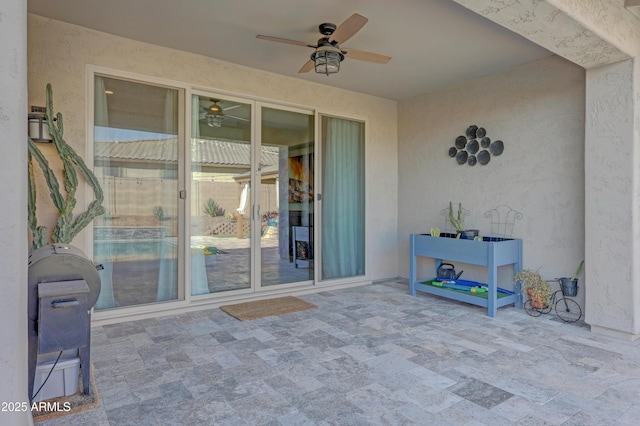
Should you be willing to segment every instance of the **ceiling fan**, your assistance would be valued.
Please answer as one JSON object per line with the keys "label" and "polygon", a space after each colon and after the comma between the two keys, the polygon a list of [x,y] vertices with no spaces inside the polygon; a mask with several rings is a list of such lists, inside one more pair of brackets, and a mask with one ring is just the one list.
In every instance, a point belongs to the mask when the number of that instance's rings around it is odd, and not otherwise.
{"label": "ceiling fan", "polygon": [[342,48],[338,45],[345,42],[353,36],[367,23],[368,18],[356,13],[352,15],[339,26],[329,23],[324,23],[319,25],[319,31],[323,36],[318,40],[316,45],[313,45],[298,41],[263,35],[257,35],[256,38],[264,40],[313,48],[314,50],[309,60],[300,68],[299,73],[305,73],[314,68],[316,73],[320,73],[328,75],[339,72],[340,62],[346,58],[352,58],[358,60],[375,63],[385,64],[391,60],[390,56],[368,51],[348,48]]}
{"label": "ceiling fan", "polygon": [[207,123],[210,127],[222,127],[222,122],[227,118],[231,118],[236,120],[245,121],[251,121],[245,118],[231,115],[224,113],[226,111],[237,108],[241,106],[240,104],[234,105],[224,108],[218,104],[223,101],[219,99],[209,98],[209,102],[212,102],[212,104],[201,108],[202,109],[201,114],[202,118],[206,119]]}

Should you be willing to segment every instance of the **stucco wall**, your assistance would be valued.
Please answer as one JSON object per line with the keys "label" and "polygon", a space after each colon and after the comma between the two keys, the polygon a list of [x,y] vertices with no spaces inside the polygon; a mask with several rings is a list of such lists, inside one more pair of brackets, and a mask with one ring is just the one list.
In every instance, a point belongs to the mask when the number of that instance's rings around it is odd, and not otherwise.
{"label": "stucco wall", "polygon": [[[571,276],[584,256],[584,93],[585,70],[557,56],[552,57],[487,76],[436,92],[399,102],[399,263],[401,276],[408,277],[409,257],[408,237],[412,233],[426,233],[433,226],[444,227],[444,219],[440,212],[450,201],[462,203],[471,213],[465,222],[467,227],[478,228],[484,236],[491,232],[491,223],[483,214],[501,204],[505,204],[522,213],[523,218],[516,222],[513,236],[524,240],[524,268],[539,269],[544,278]],[[505,148],[501,156],[493,156],[487,165],[460,165],[448,155],[448,150],[469,125],[483,126],[492,140],[503,140]],[[482,279],[486,272],[468,265],[459,265],[467,279]],[[584,288],[582,284],[579,300],[583,306]],[[508,276],[508,270],[500,275]]]}
{"label": "stucco wall", "polygon": [[[640,158],[637,147],[640,140],[640,115],[637,110],[640,103],[640,71],[637,60],[640,55],[640,20],[626,9],[623,0],[586,1],[582,0],[525,0],[506,2],[502,0],[452,0],[577,64],[588,70],[585,84],[587,88],[585,130],[585,152],[594,154],[585,156],[586,200],[586,252],[585,277],[595,291],[586,293],[587,319],[592,331],[634,339],[640,338],[640,263],[637,259],[640,248],[640,226],[637,221],[640,214]],[[631,233],[624,229],[628,221],[618,213],[610,214],[611,204],[628,214],[633,228]],[[616,184],[622,170],[629,171],[620,185]],[[615,174],[607,175],[607,166],[616,169]],[[623,111],[627,121],[621,120],[617,111]],[[603,256],[603,247],[613,249]],[[616,271],[616,277],[611,279],[611,271]],[[594,201],[607,198],[608,203]],[[627,123],[633,123],[633,129],[629,129]],[[612,139],[614,147],[608,151]]]}
{"label": "stucco wall", "polygon": [[0,402],[10,404],[14,403],[19,406],[14,410],[5,405],[0,413],[0,423],[10,425],[33,425],[31,413],[18,405],[28,401],[27,359],[27,260],[28,250],[24,231],[27,225],[27,167],[26,163],[27,147],[25,132],[25,112],[27,107],[26,54],[27,39],[25,30],[26,16],[26,3],[19,0],[8,0],[0,3],[0,71],[0,126],[3,138],[3,152],[0,158],[0,190],[3,200],[2,219],[0,223],[0,234],[5,242],[0,248],[0,284],[4,294],[0,302],[0,339],[3,343],[0,349],[0,375],[2,379],[0,386]]}
{"label": "stucco wall", "polygon": [[[28,23],[28,37],[29,105],[43,105],[46,83],[52,83],[54,94],[55,108],[63,113],[65,119],[66,141],[84,155],[86,147],[86,105],[85,72],[88,64],[196,85],[202,87],[321,109],[336,114],[348,114],[368,119],[366,184],[367,188],[367,211],[372,212],[368,224],[369,228],[374,227],[376,232],[368,232],[367,245],[368,274],[371,279],[397,276],[397,257],[389,254],[389,241],[397,240],[397,123],[396,118],[397,102],[273,74],[201,56],[126,39],[29,14]],[[86,247],[85,235],[80,234],[73,243],[79,247]],[[51,223],[52,217],[50,212],[40,212],[43,221]],[[46,203],[46,188],[41,188],[39,198]],[[84,200],[80,199],[79,205],[83,206]]]}
{"label": "stucco wall", "polygon": [[640,295],[633,281],[639,279],[637,259],[639,235],[638,218],[638,177],[639,151],[634,146],[633,65],[631,60],[587,70],[586,110],[587,114],[585,164],[593,166],[586,171],[586,186],[594,190],[587,192],[586,202],[588,206],[601,206],[587,211],[585,223],[589,232],[586,239],[587,249],[586,257],[593,273],[591,290],[587,299],[588,312],[586,318],[587,322],[609,330],[628,332],[637,335],[640,330],[638,314]]}

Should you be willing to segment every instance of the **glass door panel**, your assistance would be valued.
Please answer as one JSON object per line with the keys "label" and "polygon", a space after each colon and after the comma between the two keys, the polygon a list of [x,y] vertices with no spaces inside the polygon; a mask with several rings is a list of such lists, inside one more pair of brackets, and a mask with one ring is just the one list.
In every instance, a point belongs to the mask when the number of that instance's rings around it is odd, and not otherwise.
{"label": "glass door panel", "polygon": [[180,141],[178,112],[181,92],[177,89],[109,77],[95,76],[94,135],[94,171],[103,189],[106,214],[94,219],[94,261],[105,266],[101,272],[102,290],[96,306],[96,310],[137,305],[182,298],[182,292],[178,284],[178,229],[179,147]]}
{"label": "glass door panel", "polygon": [[365,275],[365,244],[364,231],[365,227],[364,130],[364,123],[355,121],[325,116],[321,117],[322,172],[322,202],[321,221],[322,229],[321,276],[323,280]]}
{"label": "glass door panel", "polygon": [[190,198],[191,224],[190,234],[191,252],[191,295],[199,295],[251,288],[251,145],[252,133],[250,104],[229,99],[215,98],[208,95],[192,95],[191,144],[191,194]]}
{"label": "glass door panel", "polygon": [[260,231],[261,286],[268,286],[313,280],[314,270],[313,216],[314,212],[314,116],[307,113],[265,107],[261,107],[260,184],[259,202],[261,214],[259,218]]}

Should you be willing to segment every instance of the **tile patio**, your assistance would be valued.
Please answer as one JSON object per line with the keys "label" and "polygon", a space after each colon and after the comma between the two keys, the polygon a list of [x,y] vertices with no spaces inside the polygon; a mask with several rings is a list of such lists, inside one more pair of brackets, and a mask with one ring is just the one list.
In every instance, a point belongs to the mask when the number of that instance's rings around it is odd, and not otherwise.
{"label": "tile patio", "polygon": [[636,425],[640,420],[640,341],[628,342],[592,334],[584,324],[565,324],[550,314],[534,318],[512,307],[500,308],[496,318],[489,318],[484,309],[428,295],[409,296],[406,280],[392,280],[358,288],[325,292],[301,297],[319,308],[298,313],[241,322],[216,309],[92,328],[92,359],[101,405],[97,408],[38,423],[42,425],[463,425]]}

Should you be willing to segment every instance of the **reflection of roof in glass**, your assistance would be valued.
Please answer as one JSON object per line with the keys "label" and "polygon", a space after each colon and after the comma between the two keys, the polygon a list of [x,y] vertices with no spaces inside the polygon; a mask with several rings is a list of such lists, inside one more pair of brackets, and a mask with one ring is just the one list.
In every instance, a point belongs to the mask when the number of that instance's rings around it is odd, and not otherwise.
{"label": "reflection of roof in glass", "polygon": [[[119,159],[149,161],[177,161],[177,138],[168,138],[164,139],[151,139],[119,142],[107,141],[95,141],[95,157],[103,159]],[[250,162],[250,144],[241,142],[224,140],[199,139],[192,142],[193,154],[198,163],[203,164],[249,166]],[[271,146],[262,146],[261,163],[265,166],[277,165],[279,148]]]}

